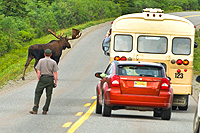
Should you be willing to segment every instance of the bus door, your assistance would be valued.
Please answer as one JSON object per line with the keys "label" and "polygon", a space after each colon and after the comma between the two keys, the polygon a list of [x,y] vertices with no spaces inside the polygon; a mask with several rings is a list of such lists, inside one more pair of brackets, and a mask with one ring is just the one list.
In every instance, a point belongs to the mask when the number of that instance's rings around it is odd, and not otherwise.
{"label": "bus door", "polygon": [[137,50],[136,57],[135,57],[137,61],[153,62],[158,63],[162,63],[165,68],[167,73],[168,69],[167,66],[168,66],[170,59],[169,60],[168,47],[168,40],[169,36],[163,36],[145,35],[139,35],[137,38],[137,45],[136,52]]}

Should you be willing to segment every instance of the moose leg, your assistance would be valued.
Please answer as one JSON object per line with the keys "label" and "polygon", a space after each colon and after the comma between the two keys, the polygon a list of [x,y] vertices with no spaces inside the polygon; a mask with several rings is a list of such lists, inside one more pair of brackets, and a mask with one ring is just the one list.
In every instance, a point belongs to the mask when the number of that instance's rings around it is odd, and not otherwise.
{"label": "moose leg", "polygon": [[25,80],[24,75],[25,77],[25,72],[30,63],[33,58],[34,57],[28,57],[27,61],[25,65],[24,72],[23,70],[22,80]]}
{"label": "moose leg", "polygon": [[37,65],[39,60],[35,59],[34,70],[35,68],[36,74],[37,72],[36,65]]}

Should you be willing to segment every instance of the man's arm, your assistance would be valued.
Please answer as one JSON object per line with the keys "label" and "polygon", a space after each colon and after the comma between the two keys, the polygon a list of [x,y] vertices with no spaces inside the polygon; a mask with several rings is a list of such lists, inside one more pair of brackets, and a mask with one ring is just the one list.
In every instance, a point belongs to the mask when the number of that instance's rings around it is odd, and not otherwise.
{"label": "man's arm", "polygon": [[41,71],[37,70],[37,74],[38,80],[39,82],[40,76],[40,72]]}
{"label": "man's arm", "polygon": [[57,86],[57,72],[54,72],[54,75],[55,83]]}

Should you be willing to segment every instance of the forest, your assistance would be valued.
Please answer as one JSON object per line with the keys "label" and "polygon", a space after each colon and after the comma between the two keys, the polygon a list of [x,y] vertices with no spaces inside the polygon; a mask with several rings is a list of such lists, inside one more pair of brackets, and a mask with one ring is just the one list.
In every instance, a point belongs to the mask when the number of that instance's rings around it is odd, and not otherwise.
{"label": "forest", "polygon": [[0,57],[4,55],[13,49],[19,49],[27,45],[27,43],[33,39],[41,37],[48,34],[48,29],[59,30],[67,28],[71,26],[85,23],[91,21],[99,20],[109,18],[114,18],[124,14],[139,12],[143,9],[148,7],[155,8],[160,8],[168,12],[176,11],[199,10],[200,0],[0,0]]}

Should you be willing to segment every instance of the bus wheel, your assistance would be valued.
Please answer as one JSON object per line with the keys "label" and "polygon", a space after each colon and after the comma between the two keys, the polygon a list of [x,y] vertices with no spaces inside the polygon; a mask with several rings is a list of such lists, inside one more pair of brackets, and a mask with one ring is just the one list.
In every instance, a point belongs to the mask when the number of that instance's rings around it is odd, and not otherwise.
{"label": "bus wheel", "polygon": [[188,103],[187,105],[182,107],[180,106],[178,106],[179,110],[187,111],[188,107]]}
{"label": "bus wheel", "polygon": [[180,110],[187,111],[188,107],[188,100],[189,102],[188,97],[187,95],[186,100],[186,106],[178,106],[179,111]]}
{"label": "bus wheel", "polygon": [[172,106],[172,110],[176,110],[177,108],[177,106]]}

